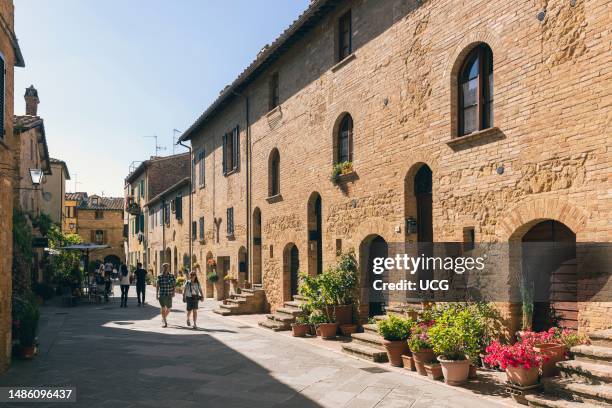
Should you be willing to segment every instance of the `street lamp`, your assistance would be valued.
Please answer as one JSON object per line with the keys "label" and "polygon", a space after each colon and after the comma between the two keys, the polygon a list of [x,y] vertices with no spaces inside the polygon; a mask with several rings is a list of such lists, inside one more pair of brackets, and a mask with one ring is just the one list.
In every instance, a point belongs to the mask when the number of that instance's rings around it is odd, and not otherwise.
{"label": "street lamp", "polygon": [[30,168],[29,170],[33,186],[37,187],[41,184],[43,176],[43,171],[40,169],[34,169]]}

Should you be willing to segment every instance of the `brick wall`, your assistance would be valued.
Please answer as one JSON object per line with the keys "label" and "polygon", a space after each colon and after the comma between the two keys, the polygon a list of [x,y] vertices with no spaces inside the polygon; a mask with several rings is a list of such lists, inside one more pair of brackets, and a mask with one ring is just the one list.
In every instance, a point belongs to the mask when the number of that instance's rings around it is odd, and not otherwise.
{"label": "brick wall", "polygon": [[[610,200],[606,200],[610,186],[609,121],[610,111],[609,64],[610,42],[605,39],[610,20],[606,2],[578,0],[573,7],[568,0],[475,2],[431,1],[417,3],[397,0],[383,2],[365,1],[347,2],[303,38],[242,93],[250,98],[252,179],[252,213],[257,207],[262,213],[263,283],[272,309],[288,298],[285,250],[292,243],[298,246],[301,270],[308,269],[307,204],[313,191],[321,195],[323,211],[323,264],[332,264],[338,239],[344,248],[363,252],[363,244],[377,234],[389,242],[415,241],[417,236],[404,232],[405,217],[417,215],[412,182],[417,170],[426,163],[433,172],[433,232],[435,241],[462,241],[464,227],[474,227],[477,241],[506,241],[518,239],[539,220],[556,219],[574,230],[578,241],[609,241],[612,237]],[[245,100],[237,97],[203,127],[193,139],[194,150],[205,148],[207,185],[196,192],[196,213],[205,215],[210,240],[199,252],[231,257],[231,269],[236,267],[239,248],[247,245]],[[459,145],[450,143],[456,135],[456,77],[464,57],[477,43],[486,42],[494,53],[494,131]],[[354,179],[337,186],[329,181],[333,159],[334,133],[343,114],[349,112],[354,122]],[[354,58],[336,66],[333,49],[336,18],[352,6]],[[241,130],[241,169],[233,175],[222,176],[221,135],[238,124]],[[610,303],[580,305],[581,328],[610,327]],[[281,168],[280,184],[281,200],[268,200],[268,159],[273,148],[279,149]],[[281,107],[268,114],[268,74],[279,72]],[[225,208],[234,207],[235,239],[224,236]],[[211,220],[216,219],[221,225],[218,242]],[[547,14],[542,23],[534,16],[545,7]]]}
{"label": "brick wall", "polygon": [[100,230],[104,231],[104,244],[110,245],[110,248],[93,251],[90,255],[90,261],[98,260],[103,261],[106,256],[113,255],[117,256],[122,262],[125,262],[123,231],[123,210],[107,210],[101,211],[103,219],[95,219],[96,210],[90,210],[78,209],[78,235],[80,235],[84,242],[95,242],[92,235],[96,230]]}

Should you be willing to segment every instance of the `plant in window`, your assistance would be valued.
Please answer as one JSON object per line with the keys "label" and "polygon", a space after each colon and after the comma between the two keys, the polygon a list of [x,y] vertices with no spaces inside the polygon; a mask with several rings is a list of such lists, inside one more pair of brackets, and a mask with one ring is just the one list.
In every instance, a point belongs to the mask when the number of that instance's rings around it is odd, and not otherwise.
{"label": "plant in window", "polygon": [[330,181],[336,185],[341,175],[351,174],[349,173],[353,172],[353,163],[349,161],[345,161],[345,162],[338,163],[334,165],[332,169],[332,173],[330,177]]}

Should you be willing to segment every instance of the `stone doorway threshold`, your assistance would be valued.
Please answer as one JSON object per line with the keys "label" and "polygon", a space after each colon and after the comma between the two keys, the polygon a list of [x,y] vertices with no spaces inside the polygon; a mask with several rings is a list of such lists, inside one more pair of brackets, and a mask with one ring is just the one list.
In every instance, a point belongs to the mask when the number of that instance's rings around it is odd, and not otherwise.
{"label": "stone doorway threshold", "polygon": [[478,370],[478,380],[471,380],[465,385],[460,387],[450,386],[439,380],[433,380],[428,377],[418,375],[416,372],[412,372],[399,367],[394,367],[387,363],[372,363],[342,352],[342,344],[346,342],[351,342],[350,338],[343,337],[339,337],[335,340],[324,340],[319,337],[306,337],[300,338],[292,336],[291,331],[284,331],[274,332],[259,326],[258,322],[266,318],[266,314],[239,315],[223,316],[216,316],[210,313],[215,319],[226,320],[230,320],[240,325],[253,327],[270,336],[283,336],[294,341],[299,342],[303,345],[322,348],[338,353],[345,357],[350,357],[356,359],[373,368],[382,369],[396,372],[438,385],[471,395],[476,395],[483,399],[510,407],[526,407],[513,400],[512,396],[507,392],[505,384],[506,378],[505,373],[501,372],[485,370]]}

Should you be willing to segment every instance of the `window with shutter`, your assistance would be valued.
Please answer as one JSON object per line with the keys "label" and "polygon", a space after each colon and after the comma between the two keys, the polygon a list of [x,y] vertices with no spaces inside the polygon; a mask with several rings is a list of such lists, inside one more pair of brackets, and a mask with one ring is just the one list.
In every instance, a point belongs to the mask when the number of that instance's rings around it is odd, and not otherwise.
{"label": "window with shutter", "polygon": [[341,61],[352,53],[352,21],[351,12],[350,10],[343,15],[342,15],[338,21],[338,60]]}
{"label": "window with shutter", "polygon": [[227,235],[229,236],[233,235],[234,231],[234,224],[233,211],[233,207],[231,207],[227,209],[226,217],[227,219]]}
{"label": "window with shutter", "polygon": [[91,242],[95,242],[95,232],[96,231],[92,230],[90,232],[90,240]]}
{"label": "window with shutter", "polygon": [[139,217],[139,232],[144,232],[145,223],[144,214],[140,214]]}
{"label": "window with shutter", "polygon": [[222,161],[223,174],[226,175],[228,172],[228,163],[227,159],[228,155],[228,135],[224,133],[223,138]]}
{"label": "window with shutter", "polygon": [[182,196],[181,198],[180,196],[175,198],[175,216],[177,220],[182,220]]}
{"label": "window with shutter", "polygon": [[197,222],[193,221],[192,224],[192,236],[191,234],[192,240],[196,240],[197,236]]}
{"label": "window with shutter", "polygon": [[232,170],[238,170],[239,158],[239,129],[237,125],[236,127],[233,131],[232,136],[233,141],[232,146]]}
{"label": "window with shutter", "polygon": [[200,240],[204,240],[204,231],[205,233],[204,224],[204,217],[200,217],[199,220],[199,236]]}
{"label": "window with shutter", "polygon": [[199,173],[198,176],[199,186],[204,188],[205,184],[205,152],[202,148],[199,153],[198,158],[199,163],[198,166]]}

